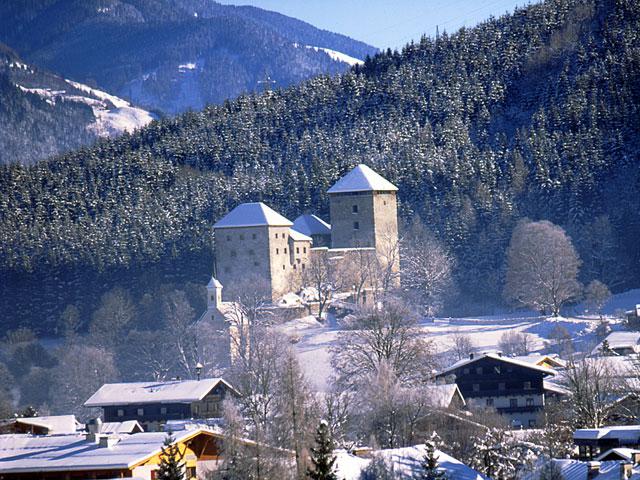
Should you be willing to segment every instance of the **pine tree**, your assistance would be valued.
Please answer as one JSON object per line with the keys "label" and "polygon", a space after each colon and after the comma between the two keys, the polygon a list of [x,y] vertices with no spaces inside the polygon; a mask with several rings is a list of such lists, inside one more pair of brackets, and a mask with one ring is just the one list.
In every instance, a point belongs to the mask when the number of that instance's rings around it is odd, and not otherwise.
{"label": "pine tree", "polygon": [[337,458],[333,454],[333,442],[330,435],[328,424],[325,420],[322,420],[317,429],[315,437],[316,447],[311,448],[311,459],[313,464],[313,468],[307,470],[307,477],[316,480],[338,480],[337,476],[334,471],[334,464]]}
{"label": "pine tree", "polygon": [[156,478],[159,480],[184,480],[182,456],[172,434],[168,433],[163,445],[159,467]]}
{"label": "pine tree", "polygon": [[436,452],[437,447],[439,443],[439,438],[436,432],[433,432],[431,438],[425,442],[425,454],[421,464],[421,469],[416,478],[420,480],[445,480],[448,478],[446,472],[439,468],[438,458],[439,457]]}

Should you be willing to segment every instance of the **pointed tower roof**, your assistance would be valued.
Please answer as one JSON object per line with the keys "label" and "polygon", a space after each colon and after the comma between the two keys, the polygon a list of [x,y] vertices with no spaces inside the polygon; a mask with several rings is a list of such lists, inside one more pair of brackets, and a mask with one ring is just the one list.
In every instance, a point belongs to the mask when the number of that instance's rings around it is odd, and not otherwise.
{"label": "pointed tower roof", "polygon": [[261,226],[293,226],[292,222],[287,219],[260,201],[253,203],[244,203],[237,206],[230,212],[212,226],[218,228],[248,227]]}
{"label": "pointed tower roof", "polygon": [[293,229],[307,236],[316,235],[331,235],[331,226],[316,215],[310,214],[304,214],[299,216],[294,220]]}
{"label": "pointed tower roof", "polygon": [[210,289],[223,288],[223,286],[216,278],[212,276],[208,284],[207,285],[207,289]]}
{"label": "pointed tower roof", "polygon": [[367,191],[398,191],[397,187],[370,168],[364,164],[360,164],[353,169],[334,184],[327,192],[328,194]]}

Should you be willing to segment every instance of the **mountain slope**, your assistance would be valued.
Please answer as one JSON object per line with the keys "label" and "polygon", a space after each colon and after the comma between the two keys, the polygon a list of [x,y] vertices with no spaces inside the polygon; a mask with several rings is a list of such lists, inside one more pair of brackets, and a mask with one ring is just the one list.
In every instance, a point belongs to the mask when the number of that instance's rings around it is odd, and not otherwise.
{"label": "mountain slope", "polygon": [[15,162],[29,164],[50,156],[62,153],[93,143],[97,138],[119,134],[142,127],[151,121],[152,117],[147,111],[133,107],[123,100],[82,84],[61,78],[45,70],[24,63],[14,51],[0,43],[0,164]]}
{"label": "mountain slope", "polygon": [[5,317],[49,328],[64,305],[75,302],[85,308],[104,290],[118,284],[139,295],[153,293],[159,282],[205,281],[211,265],[210,223],[241,201],[264,201],[290,218],[307,209],[327,215],[326,189],[354,164],[366,162],[399,186],[400,213],[407,222],[417,215],[448,247],[456,258],[455,278],[462,296],[456,307],[499,302],[503,280],[504,254],[514,227],[524,217],[550,220],[567,228],[583,260],[582,281],[598,278],[615,289],[640,285],[640,155],[640,4],[635,1],[548,0],[456,34],[407,46],[401,53],[379,55],[341,77],[318,77],[286,90],[245,96],[231,102],[157,122],[134,134],[98,144],[90,150],[69,154],[28,169],[9,167],[0,170],[0,273],[10,280],[0,287],[0,310]]}
{"label": "mountain slope", "polygon": [[[200,109],[209,103],[220,103],[243,92],[261,89],[265,85],[260,82],[268,76],[275,81],[275,86],[284,87],[321,73],[333,74],[346,71],[350,66],[349,57],[360,59],[377,52],[374,48],[343,36],[317,29],[306,23],[275,13],[251,7],[232,7],[205,0],[38,0],[34,2],[6,2],[0,6],[0,40],[11,45],[30,61],[86,83],[93,84],[139,104],[171,114],[190,109]],[[335,50],[348,56],[344,57],[333,55],[323,49]],[[300,45],[320,48],[296,48]]]}

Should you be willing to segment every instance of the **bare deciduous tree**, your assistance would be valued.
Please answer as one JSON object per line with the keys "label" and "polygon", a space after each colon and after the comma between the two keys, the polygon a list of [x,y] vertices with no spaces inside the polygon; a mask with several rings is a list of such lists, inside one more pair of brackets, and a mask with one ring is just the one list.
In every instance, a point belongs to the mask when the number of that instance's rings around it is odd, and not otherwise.
{"label": "bare deciduous tree", "polygon": [[135,307],[128,293],[120,288],[116,288],[103,295],[98,309],[93,313],[91,323],[89,328],[89,332],[92,343],[98,346],[110,349],[114,347],[122,337],[127,327],[135,317]]}
{"label": "bare deciduous tree", "polygon": [[561,306],[569,301],[577,299],[581,292],[581,286],[577,279],[580,261],[570,239],[562,228],[547,221],[531,222],[523,221],[515,228],[507,253],[507,273],[504,294],[506,300],[513,303],[530,307],[544,313],[549,312],[554,316],[559,316]]}
{"label": "bare deciduous tree", "polygon": [[532,340],[530,335],[526,333],[513,331],[507,331],[501,335],[499,342],[498,347],[505,355],[514,356],[525,355],[529,354],[532,348]]}
{"label": "bare deciduous tree", "polygon": [[338,383],[353,386],[369,375],[376,374],[382,365],[391,367],[394,373],[401,382],[424,382],[429,376],[434,366],[432,343],[422,337],[415,317],[409,309],[396,300],[385,303],[382,309],[364,309],[355,316],[345,318],[342,322],[343,331],[339,333],[337,342],[332,348],[332,364],[338,376]]}
{"label": "bare deciduous tree", "polygon": [[470,336],[456,331],[452,337],[453,342],[453,346],[452,350],[457,360],[461,360],[469,357],[470,353],[472,353],[475,348]]}
{"label": "bare deciduous tree", "polygon": [[598,280],[592,280],[585,289],[585,301],[590,311],[593,311],[599,315],[602,320],[602,310],[604,306],[611,297],[611,292],[607,286]]}
{"label": "bare deciduous tree", "polygon": [[317,317],[319,321],[323,321],[322,316],[329,301],[334,291],[339,290],[344,279],[338,274],[338,263],[336,259],[331,259],[327,252],[316,252],[311,256],[303,277],[303,285],[315,288],[318,302],[318,313]]}
{"label": "bare deciduous tree", "polygon": [[441,309],[446,298],[453,288],[453,277],[452,272],[454,264],[453,256],[447,252],[443,246],[420,222],[416,220],[402,240],[401,257],[402,274],[401,278],[404,290],[411,296],[416,303],[424,307],[426,316],[434,316]]}

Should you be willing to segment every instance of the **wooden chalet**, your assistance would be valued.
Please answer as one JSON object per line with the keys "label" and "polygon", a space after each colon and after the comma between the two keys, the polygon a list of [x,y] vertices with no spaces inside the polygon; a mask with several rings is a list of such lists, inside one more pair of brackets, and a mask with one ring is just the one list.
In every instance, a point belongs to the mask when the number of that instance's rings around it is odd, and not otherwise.
{"label": "wooden chalet", "polygon": [[472,354],[466,359],[460,361],[440,372],[436,378],[447,383],[455,383],[470,407],[495,409],[499,413],[507,417],[514,427],[532,428],[538,424],[538,418],[544,409],[545,401],[545,378],[556,374],[554,369],[504,356],[499,353],[484,353],[482,354]]}
{"label": "wooden chalet", "polygon": [[625,425],[621,426],[611,426],[598,428],[584,429],[579,429],[574,432],[573,439],[574,443],[578,448],[580,459],[587,460],[592,460],[610,450],[615,449],[640,449],[640,425]]}
{"label": "wooden chalet", "polygon": [[158,431],[167,421],[176,420],[220,418],[222,414],[222,403],[228,394],[237,397],[241,395],[227,382],[219,377],[209,379],[162,382],[148,382],[105,384],[85,402],[83,406],[92,408],[99,407],[103,409],[104,422],[123,422],[129,420],[136,420],[148,431]]}

